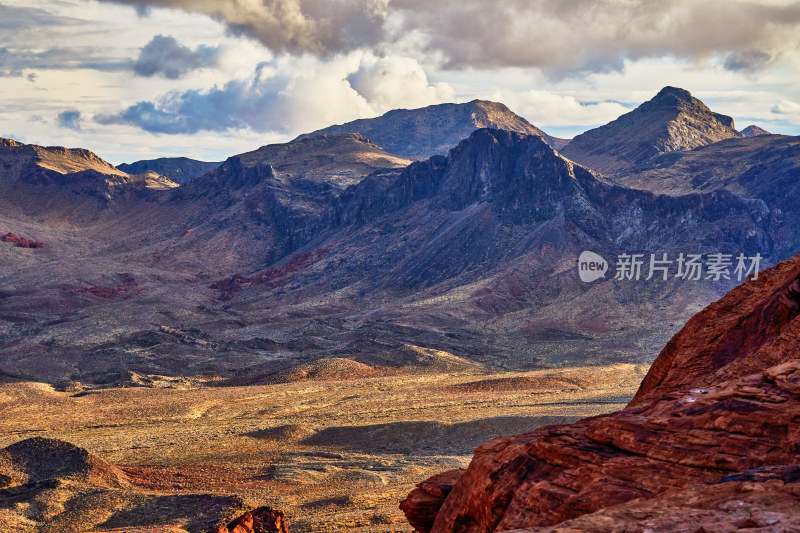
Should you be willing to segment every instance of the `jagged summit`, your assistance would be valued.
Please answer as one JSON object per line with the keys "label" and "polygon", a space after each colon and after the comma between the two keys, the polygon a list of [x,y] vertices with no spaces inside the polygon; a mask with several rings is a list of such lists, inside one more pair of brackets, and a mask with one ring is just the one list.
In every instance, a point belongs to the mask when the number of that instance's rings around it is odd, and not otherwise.
{"label": "jagged summit", "polygon": [[570,159],[601,172],[612,175],[625,172],[659,154],[675,151],[688,150],[729,138],[742,137],[735,129],[733,118],[712,111],[701,101],[695,98],[686,90],[673,87],[665,87],[653,98],[608,124],[588,131],[576,137],[561,151]]}
{"label": "jagged summit", "polygon": [[461,104],[450,103],[434,105],[418,109],[400,109],[390,111],[380,117],[369,119],[362,119],[340,125],[333,126],[300,136],[297,140],[323,134],[346,133],[360,133],[388,151],[399,155],[421,159],[434,155],[443,155],[477,129],[484,128],[503,129],[542,137],[551,145],[559,149],[566,141],[552,137],[511,111],[504,104],[480,100],[475,100],[470,102]]}
{"label": "jagged summit", "polygon": [[[499,129],[481,128],[449,152],[447,170],[439,188],[439,193],[449,199],[454,207],[462,208],[471,203],[492,201],[507,211],[524,210],[536,218],[553,216],[555,206],[550,203],[564,195],[574,194],[578,188],[575,172],[577,167],[559,154],[539,136]],[[590,173],[580,168],[583,176],[588,178]]]}

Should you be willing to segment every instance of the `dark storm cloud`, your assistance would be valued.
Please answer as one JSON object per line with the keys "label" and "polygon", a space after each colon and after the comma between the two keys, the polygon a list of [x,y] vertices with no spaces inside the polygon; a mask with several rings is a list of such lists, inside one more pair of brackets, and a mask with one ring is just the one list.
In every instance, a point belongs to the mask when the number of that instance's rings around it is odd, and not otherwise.
{"label": "dark storm cloud", "polygon": [[136,7],[140,15],[146,14],[149,7],[165,7],[178,8],[207,15],[226,24],[233,34],[255,37],[274,51],[297,53],[311,52],[322,55],[353,50],[363,46],[377,44],[383,40],[386,15],[386,0],[103,0]]}
{"label": "dark storm cloud", "polygon": [[56,122],[59,127],[79,131],[81,128],[81,113],[76,110],[67,110],[58,114]]}
{"label": "dark storm cloud", "polygon": [[205,14],[225,23],[233,33],[254,37],[274,51],[328,55],[359,48],[390,44],[408,36],[406,46],[417,46],[448,68],[538,67],[554,76],[622,70],[625,60],[667,57],[696,61],[718,56],[729,70],[759,70],[784,54],[795,53],[800,43],[800,2],[766,3],[754,0],[673,0],[496,0],[491,3],[481,0],[435,1],[427,0],[107,0],[140,8],[171,7]]}
{"label": "dark storm cloud", "polygon": [[170,79],[179,79],[189,72],[197,69],[217,65],[219,58],[219,49],[215,47],[201,46],[193,50],[179,43],[174,37],[158,35],[142,48],[139,56],[133,65],[133,69],[136,74],[146,77],[161,76]]}
{"label": "dark storm cloud", "polygon": [[796,49],[800,27],[800,3],[778,6],[742,0],[681,0],[666,2],[659,0],[565,0],[561,1],[529,0],[496,0],[489,11],[482,0],[461,0],[457,3],[420,0],[392,0],[391,8],[401,14],[406,28],[421,31],[428,49],[441,52],[448,67],[536,66],[556,74],[563,72],[620,70],[624,60],[665,57],[693,60],[703,60],[716,55],[747,53],[751,57],[760,56],[762,65],[782,52]]}
{"label": "dark storm cloud", "polygon": [[756,50],[746,50],[734,52],[727,56],[724,62],[724,67],[728,70],[734,71],[755,72],[761,69],[774,58],[768,53]]}

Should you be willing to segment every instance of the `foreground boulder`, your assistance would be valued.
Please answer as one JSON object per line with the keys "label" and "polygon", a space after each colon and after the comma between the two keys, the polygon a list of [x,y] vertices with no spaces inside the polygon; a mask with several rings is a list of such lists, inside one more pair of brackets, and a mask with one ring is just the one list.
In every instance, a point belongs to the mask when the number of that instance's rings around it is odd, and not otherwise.
{"label": "foreground boulder", "polygon": [[576,518],[551,527],[535,527],[527,529],[508,531],[504,533],[629,533],[642,532],[699,533],[731,533],[736,532],[787,533],[800,531],[800,466],[764,467],[737,475],[727,476],[717,483],[691,487],[681,490],[668,491],[652,499],[646,500],[637,500]]}
{"label": "foreground boulder", "polygon": [[[495,439],[478,448],[469,467],[440,499],[441,507],[435,512],[423,494],[435,478],[419,485],[400,506],[418,532],[557,531],[640,531],[644,520],[653,520],[650,530],[689,531],[735,531],[739,528],[781,524],[784,529],[766,529],[762,531],[791,531],[799,512],[797,476],[800,450],[800,332],[800,255],[750,280],[693,318],[670,342],[656,360],[632,403],[619,413],[586,419],[570,425],[545,427],[531,433]],[[664,509],[692,508],[682,530]],[[768,479],[751,473],[765,466],[783,474]],[[744,502],[741,491],[759,492],[763,501]],[[699,515],[711,524],[704,530]]]}
{"label": "foreground boulder", "polygon": [[288,528],[283,511],[278,510],[267,507],[260,507],[241,516],[226,527],[222,526],[218,526],[209,530],[209,533],[288,533]]}

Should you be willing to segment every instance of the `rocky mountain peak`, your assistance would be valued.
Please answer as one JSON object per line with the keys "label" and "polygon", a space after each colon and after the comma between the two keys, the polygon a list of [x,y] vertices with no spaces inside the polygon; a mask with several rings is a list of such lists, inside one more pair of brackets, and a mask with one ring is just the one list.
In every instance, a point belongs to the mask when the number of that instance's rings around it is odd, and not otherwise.
{"label": "rocky mountain peak", "polygon": [[771,135],[770,132],[758,126],[754,125],[751,125],[741,130],[742,135],[746,137],[753,137],[765,135]]}
{"label": "rocky mountain peak", "polygon": [[561,156],[540,137],[506,130],[485,128],[477,130],[450,152],[448,166],[439,189],[440,193],[449,198],[453,208],[461,208],[475,202],[494,202],[496,209],[510,210],[528,208],[559,200],[560,196],[574,193],[578,190],[572,163]]}
{"label": "rocky mountain peak", "polygon": [[725,139],[743,136],[734,127],[733,118],[712,111],[701,101],[695,98],[686,90],[673,87],[665,87],[653,98],[608,124],[588,131],[576,137],[561,151],[569,158],[592,169],[611,175],[627,172],[659,154],[675,151],[689,150]]}
{"label": "rocky mountain peak", "polygon": [[550,136],[500,103],[478,100],[466,103],[457,104],[451,103],[434,105],[418,109],[399,109],[390,111],[377,118],[356,120],[345,124],[333,126],[300,136],[297,140],[327,134],[360,133],[389,152],[411,158],[422,159],[435,155],[443,155],[477,129],[486,128],[503,129],[542,137],[550,144],[558,149],[567,142]]}
{"label": "rocky mountain peak", "polygon": [[700,102],[694,98],[689,91],[678,87],[666,86],[659,91],[649,102],[653,104],[672,105],[679,105],[695,101]]}

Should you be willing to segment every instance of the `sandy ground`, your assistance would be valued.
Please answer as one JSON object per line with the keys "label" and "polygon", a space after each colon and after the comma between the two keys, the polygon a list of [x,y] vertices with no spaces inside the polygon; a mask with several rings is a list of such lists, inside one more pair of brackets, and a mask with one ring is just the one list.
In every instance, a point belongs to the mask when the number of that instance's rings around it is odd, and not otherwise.
{"label": "sandy ground", "polygon": [[67,440],[115,464],[122,465],[135,484],[156,494],[209,492],[224,495],[238,495],[255,504],[277,505],[288,513],[292,532],[409,532],[397,504],[416,483],[437,472],[467,464],[475,446],[495,436],[525,432],[546,424],[561,423],[622,408],[638,387],[647,367],[622,365],[500,374],[470,373],[361,378],[342,381],[309,381],[245,387],[201,387],[184,390],[136,387],[74,393],[58,392],[48,385],[33,383],[0,384],[0,447],[35,435]]}

